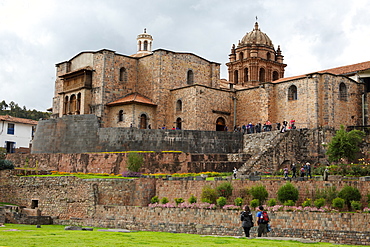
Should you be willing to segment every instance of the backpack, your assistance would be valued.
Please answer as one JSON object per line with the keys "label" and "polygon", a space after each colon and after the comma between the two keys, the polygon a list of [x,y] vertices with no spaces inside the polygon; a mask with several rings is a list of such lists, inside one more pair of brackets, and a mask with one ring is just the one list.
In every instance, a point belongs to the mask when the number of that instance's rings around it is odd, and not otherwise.
{"label": "backpack", "polygon": [[269,223],[269,217],[266,211],[263,211],[260,217],[260,222],[261,224],[265,224]]}

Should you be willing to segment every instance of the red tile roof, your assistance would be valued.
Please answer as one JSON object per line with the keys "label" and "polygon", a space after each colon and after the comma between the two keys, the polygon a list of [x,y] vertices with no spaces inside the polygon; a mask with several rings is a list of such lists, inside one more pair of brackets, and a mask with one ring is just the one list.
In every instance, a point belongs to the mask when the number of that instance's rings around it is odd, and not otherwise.
{"label": "red tile roof", "polygon": [[1,115],[0,117],[0,121],[5,121],[15,123],[20,123],[24,124],[37,125],[38,121],[33,120],[29,119],[14,117],[7,115]]}
{"label": "red tile roof", "polygon": [[330,73],[338,75],[343,75],[350,74],[355,72],[362,71],[369,69],[370,69],[370,61],[366,61],[368,62],[364,62],[351,65],[343,66],[335,68],[319,71],[317,72],[320,73]]}
{"label": "red tile roof", "polygon": [[117,100],[113,102],[106,104],[109,106],[121,105],[128,104],[136,103],[148,105],[156,106],[156,104],[146,97],[141,95],[138,93],[133,93],[128,95],[123,98]]}
{"label": "red tile roof", "polygon": [[357,63],[357,64],[343,66],[325,70],[315,72],[302,75],[289,77],[285,78],[281,78],[275,81],[273,81],[273,83],[277,83],[306,77],[308,74],[321,73],[329,73],[337,75],[348,75],[352,74],[356,72],[362,71],[370,69],[370,61],[366,61],[368,62]]}

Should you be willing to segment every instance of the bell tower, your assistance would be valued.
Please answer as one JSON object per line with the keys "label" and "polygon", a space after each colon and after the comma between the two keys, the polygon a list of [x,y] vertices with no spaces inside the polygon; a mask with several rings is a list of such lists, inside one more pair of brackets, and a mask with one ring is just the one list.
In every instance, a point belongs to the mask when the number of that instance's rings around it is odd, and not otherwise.
{"label": "bell tower", "polygon": [[239,41],[237,46],[232,45],[231,53],[229,56],[229,62],[227,63],[229,76],[229,81],[242,86],[249,87],[257,86],[261,83],[274,81],[284,77],[284,69],[287,65],[283,63],[283,56],[279,45],[276,51],[270,38],[260,30],[258,22],[255,22],[254,29],[250,32],[245,34],[245,36]]}
{"label": "bell tower", "polygon": [[144,33],[138,35],[137,38],[137,54],[145,55],[153,53],[152,52],[152,45],[153,39],[151,35],[146,33],[146,27],[144,30]]}

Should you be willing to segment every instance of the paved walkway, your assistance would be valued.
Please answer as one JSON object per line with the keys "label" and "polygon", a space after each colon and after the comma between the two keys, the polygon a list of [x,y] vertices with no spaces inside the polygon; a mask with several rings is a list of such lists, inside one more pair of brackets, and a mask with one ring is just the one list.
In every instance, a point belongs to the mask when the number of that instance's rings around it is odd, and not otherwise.
{"label": "paved walkway", "polygon": [[[257,239],[277,240],[284,241],[297,241],[303,243],[317,243],[320,241],[314,241],[310,239],[299,238],[285,237],[259,237]],[[211,235],[200,235],[202,236],[219,237],[230,237],[230,236]],[[244,238],[246,237],[238,236],[231,236],[231,237],[238,238]],[[251,237],[250,239],[255,239],[255,237]]]}

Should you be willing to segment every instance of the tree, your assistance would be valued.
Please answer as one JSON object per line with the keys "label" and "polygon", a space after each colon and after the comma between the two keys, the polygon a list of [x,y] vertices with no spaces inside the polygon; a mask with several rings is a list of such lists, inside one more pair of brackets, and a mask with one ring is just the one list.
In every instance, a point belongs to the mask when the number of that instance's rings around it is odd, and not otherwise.
{"label": "tree", "polygon": [[349,161],[353,161],[356,153],[360,151],[359,145],[362,141],[365,135],[363,131],[357,130],[352,130],[348,132],[345,129],[343,125],[341,125],[341,129],[337,131],[335,135],[331,141],[328,145],[328,149],[326,153],[329,157],[328,157],[330,162],[339,160],[343,158],[347,159]]}

